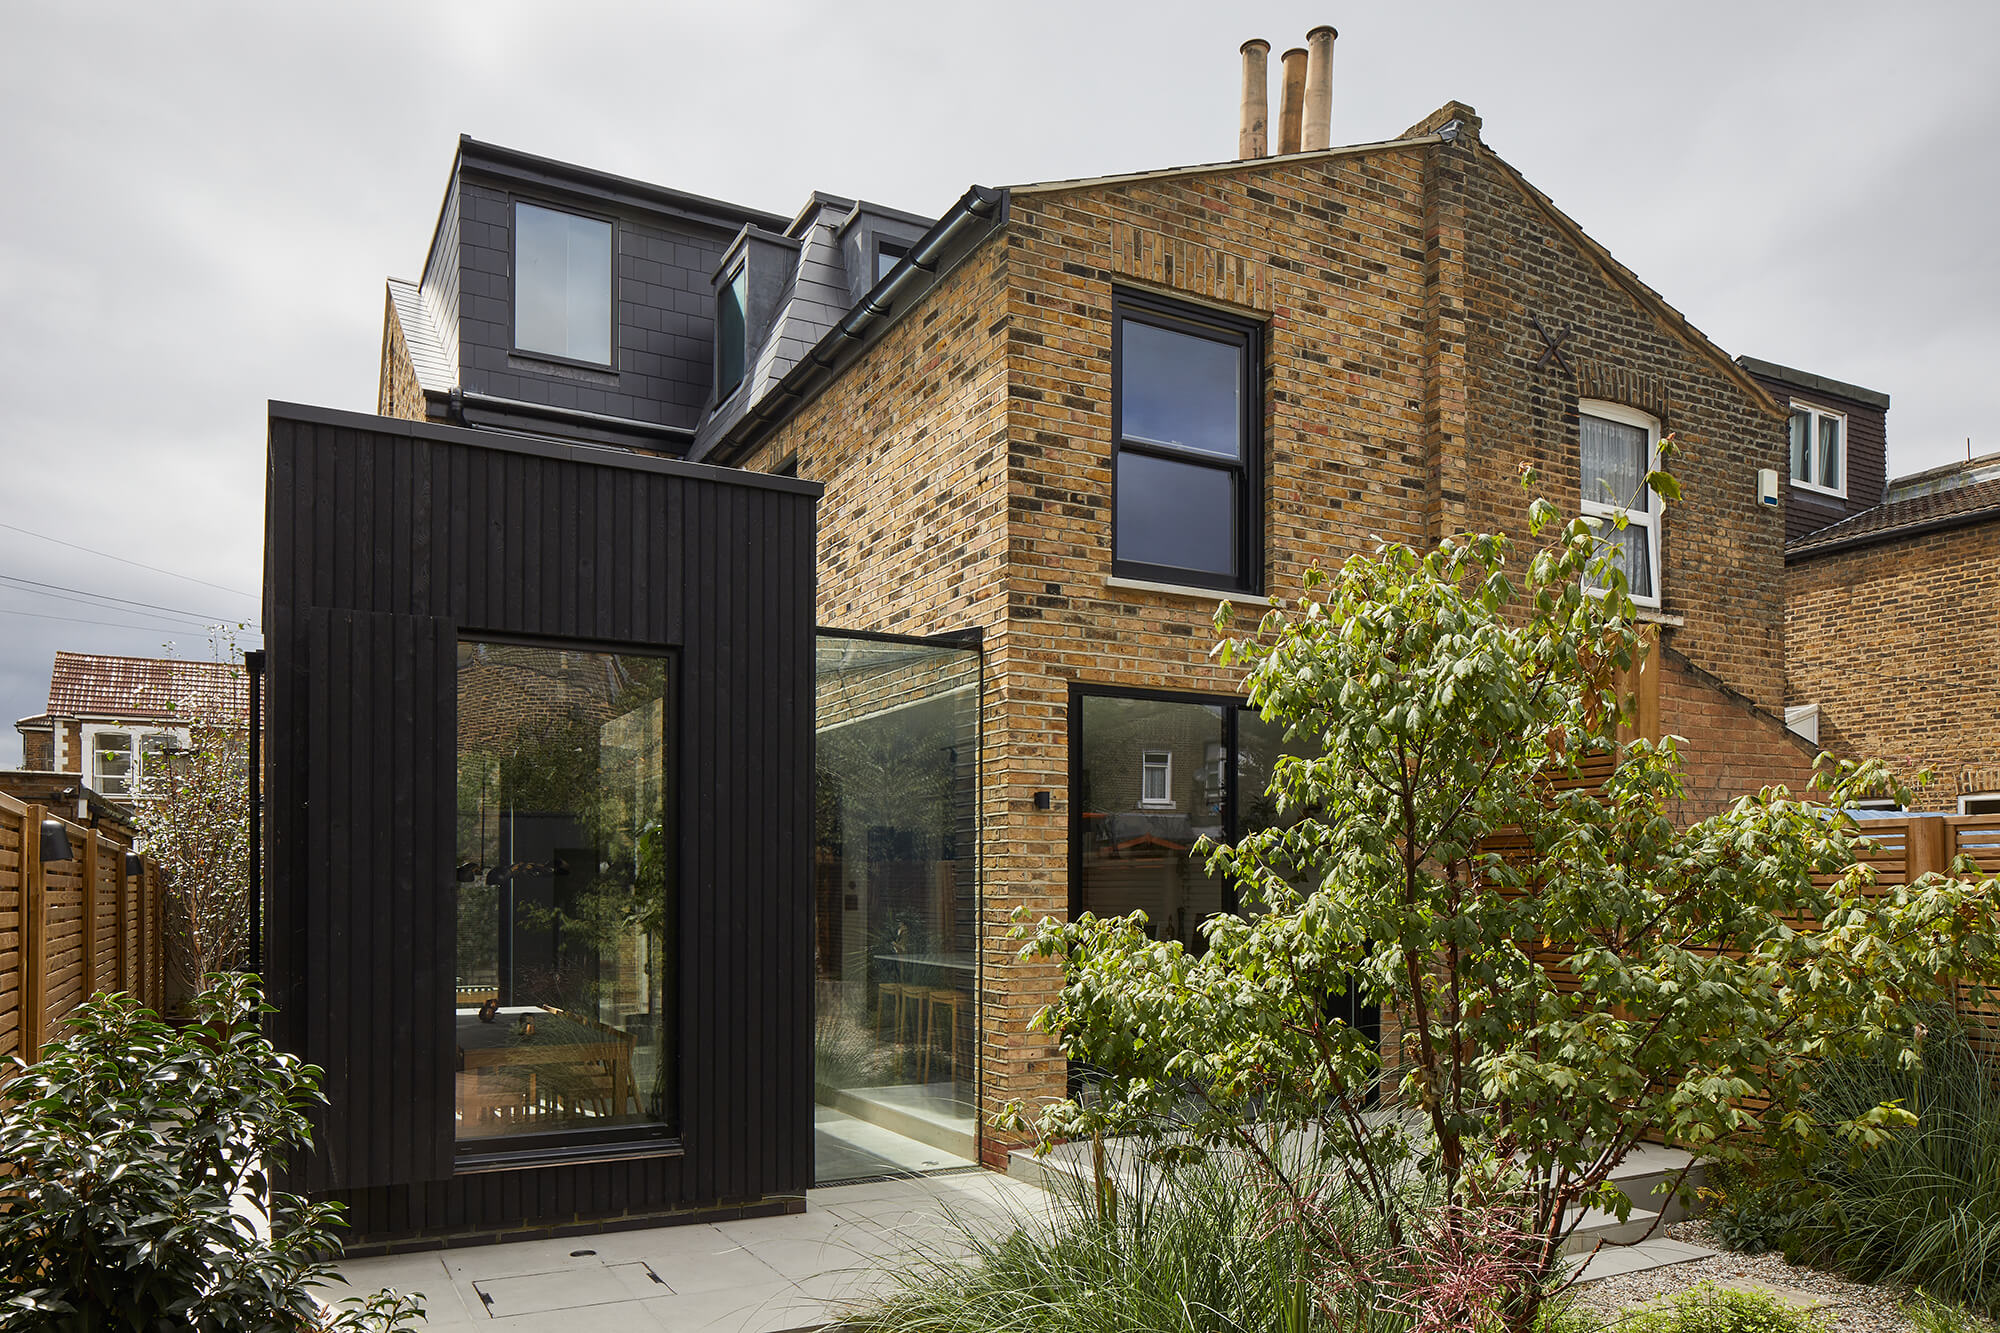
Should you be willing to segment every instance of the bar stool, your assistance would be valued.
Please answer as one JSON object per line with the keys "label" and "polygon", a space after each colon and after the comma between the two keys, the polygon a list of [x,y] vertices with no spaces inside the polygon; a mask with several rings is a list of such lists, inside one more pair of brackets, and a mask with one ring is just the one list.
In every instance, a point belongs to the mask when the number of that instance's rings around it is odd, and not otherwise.
{"label": "bar stool", "polygon": [[881,981],[877,986],[878,1000],[876,1034],[878,1042],[883,1038],[885,1026],[890,1040],[900,1044],[903,1040],[905,1011],[909,1009],[912,1023],[921,1030],[921,1018],[916,1009],[921,988],[902,982]]}
{"label": "bar stool", "polygon": [[961,993],[953,988],[923,988],[921,993],[923,1006],[920,1038],[921,1046],[918,1077],[920,1083],[928,1083],[930,1079],[931,1056],[937,1045],[935,1025],[939,1011],[948,1009],[950,1026],[946,1047],[952,1075],[955,1080],[962,1068],[960,1015]]}

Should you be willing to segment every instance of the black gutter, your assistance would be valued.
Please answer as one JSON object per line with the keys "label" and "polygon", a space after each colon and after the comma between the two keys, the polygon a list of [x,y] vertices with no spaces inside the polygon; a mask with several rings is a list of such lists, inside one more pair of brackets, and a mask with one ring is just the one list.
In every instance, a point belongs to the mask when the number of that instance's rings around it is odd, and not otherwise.
{"label": "black gutter", "polygon": [[940,264],[954,235],[975,222],[989,222],[994,230],[1006,223],[1008,191],[973,185],[916,243],[886,276],[769,391],[758,400],[711,445],[694,458],[727,466],[753,447],[837,373],[870,338],[893,321],[898,312],[895,301],[914,280],[934,281],[941,275]]}
{"label": "black gutter", "polygon": [[1884,544],[1912,537],[2000,520],[2000,508],[1991,508],[1946,516],[1914,524],[1875,530],[1785,553],[1785,564],[1791,565],[1825,554]]}
{"label": "black gutter", "polygon": [[693,433],[688,429],[609,415],[469,391],[459,388],[445,396],[451,420],[471,428],[495,428],[492,424],[474,421],[466,414],[468,408],[546,419],[573,425],[592,427],[607,432],[655,438],[679,447],[676,451],[684,453]]}

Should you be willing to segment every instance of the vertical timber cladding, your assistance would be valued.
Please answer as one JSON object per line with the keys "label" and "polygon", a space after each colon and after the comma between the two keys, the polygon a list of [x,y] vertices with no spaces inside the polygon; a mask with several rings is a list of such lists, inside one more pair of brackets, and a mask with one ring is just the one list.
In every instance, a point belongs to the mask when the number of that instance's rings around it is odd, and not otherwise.
{"label": "vertical timber cladding", "polygon": [[[271,406],[265,608],[269,653],[268,968],[280,1042],[326,1069],[332,1103],[298,1184],[349,1204],[353,1240],[363,1245],[644,1218],[800,1195],[811,1180],[811,783],[815,484],[319,408]],[[479,634],[673,655],[676,677],[668,768],[678,929],[676,1013],[679,1136],[621,1156],[465,1170],[455,1161],[450,1030],[455,919],[451,909],[456,641]]]}

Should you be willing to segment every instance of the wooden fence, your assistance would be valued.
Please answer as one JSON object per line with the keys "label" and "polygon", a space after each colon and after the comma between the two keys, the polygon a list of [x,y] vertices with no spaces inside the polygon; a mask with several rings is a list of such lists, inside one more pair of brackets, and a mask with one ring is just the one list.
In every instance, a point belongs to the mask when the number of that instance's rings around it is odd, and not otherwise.
{"label": "wooden fence", "polygon": [[[128,857],[126,847],[103,834],[52,815],[45,806],[24,803],[0,793],[0,1063],[17,1054],[32,1062],[46,1042],[60,1035],[67,1016],[88,994],[124,990],[157,1010],[165,1003],[162,892],[158,867],[151,861]],[[66,860],[44,859],[42,829],[49,822],[60,829],[70,851]]]}

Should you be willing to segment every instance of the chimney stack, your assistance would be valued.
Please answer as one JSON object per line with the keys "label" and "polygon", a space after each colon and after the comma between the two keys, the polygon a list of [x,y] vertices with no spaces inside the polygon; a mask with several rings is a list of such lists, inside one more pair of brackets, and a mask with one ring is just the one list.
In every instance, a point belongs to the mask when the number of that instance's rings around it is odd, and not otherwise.
{"label": "chimney stack", "polygon": [[1301,144],[1301,122],[1307,77],[1308,51],[1303,48],[1292,48],[1282,55],[1282,79],[1279,124],[1279,154],[1299,153]]}
{"label": "chimney stack", "polygon": [[1331,61],[1337,32],[1331,25],[1320,25],[1307,34],[1308,54],[1304,79],[1304,103],[1301,148],[1305,151],[1326,150],[1330,145],[1331,97]]}
{"label": "chimney stack", "polygon": [[1268,80],[1267,63],[1269,43],[1262,39],[1251,39],[1242,45],[1242,90],[1239,135],[1239,159],[1259,158],[1268,154]]}

